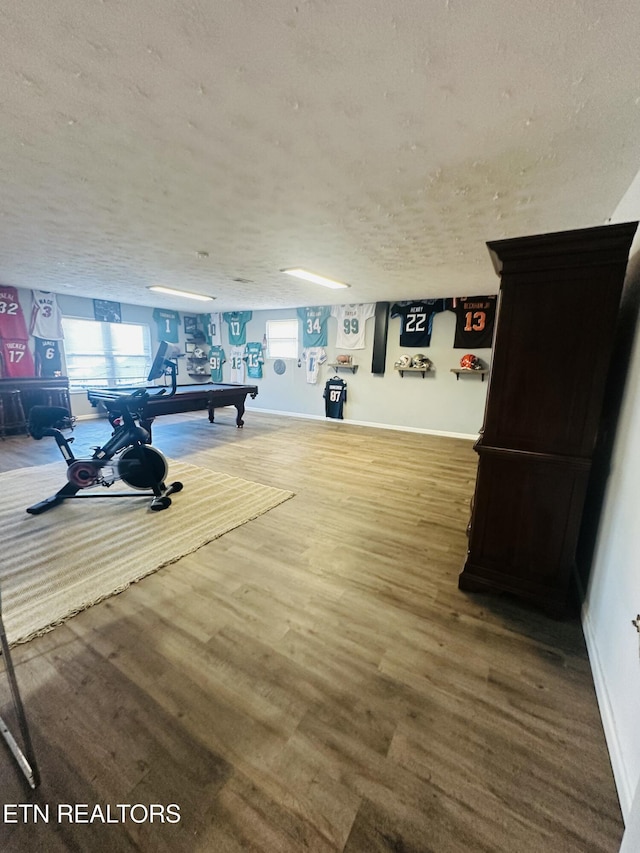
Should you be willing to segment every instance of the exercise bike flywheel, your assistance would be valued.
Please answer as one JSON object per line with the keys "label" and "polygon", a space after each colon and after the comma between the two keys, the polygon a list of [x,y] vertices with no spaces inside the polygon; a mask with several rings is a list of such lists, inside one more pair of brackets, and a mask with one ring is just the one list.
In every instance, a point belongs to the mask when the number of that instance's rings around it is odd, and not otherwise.
{"label": "exercise bike flywheel", "polygon": [[168,462],[162,453],[154,447],[147,445],[142,446],[126,448],[120,455],[117,461],[117,470],[119,478],[133,489],[144,490],[152,488],[155,484],[164,483],[168,473]]}

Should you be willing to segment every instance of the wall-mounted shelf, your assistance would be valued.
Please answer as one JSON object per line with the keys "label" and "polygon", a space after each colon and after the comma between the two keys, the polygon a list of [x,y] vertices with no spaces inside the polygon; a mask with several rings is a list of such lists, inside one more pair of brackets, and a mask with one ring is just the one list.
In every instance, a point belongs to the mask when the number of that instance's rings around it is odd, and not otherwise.
{"label": "wall-mounted shelf", "polygon": [[481,381],[484,382],[485,375],[489,373],[489,369],[485,368],[479,370],[458,368],[452,368],[450,372],[456,374],[456,380],[458,381],[461,375],[481,375]]}
{"label": "wall-mounted shelf", "polygon": [[358,364],[331,363],[326,366],[333,368],[335,370],[347,370],[355,374],[358,368]]}
{"label": "wall-mounted shelf", "polygon": [[394,369],[398,371],[401,377],[403,377],[405,372],[408,373],[421,373],[424,379],[427,373],[433,373],[433,367],[426,368],[414,367],[394,367]]}

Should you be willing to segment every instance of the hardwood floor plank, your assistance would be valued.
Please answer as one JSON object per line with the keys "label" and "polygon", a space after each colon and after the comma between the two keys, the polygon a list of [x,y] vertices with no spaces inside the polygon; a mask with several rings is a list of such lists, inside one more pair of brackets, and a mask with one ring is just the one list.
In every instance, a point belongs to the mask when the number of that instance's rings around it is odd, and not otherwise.
{"label": "hardwood floor plank", "polygon": [[[154,425],[154,443],[169,457],[293,491],[296,497],[84,612],[47,634],[15,649],[13,655],[43,779],[41,789],[29,794],[7,751],[0,752],[0,794],[5,803],[178,803],[181,823],[0,825],[0,849],[20,853],[42,850],[255,853],[372,853],[376,851],[524,853],[616,853],[623,829],[582,633],[577,616],[558,623],[506,597],[461,593],[456,587],[467,546],[465,533],[477,461],[469,441],[247,412],[245,429],[236,430],[232,412],[222,410],[212,426],[201,413],[160,418]],[[0,446],[0,470],[60,460],[58,448],[17,435]],[[78,449],[105,441],[108,426],[89,420],[76,428]],[[114,552],[126,558],[126,546],[113,530]],[[99,501],[91,501],[85,510],[100,520]],[[11,712],[0,689],[0,715]]]}

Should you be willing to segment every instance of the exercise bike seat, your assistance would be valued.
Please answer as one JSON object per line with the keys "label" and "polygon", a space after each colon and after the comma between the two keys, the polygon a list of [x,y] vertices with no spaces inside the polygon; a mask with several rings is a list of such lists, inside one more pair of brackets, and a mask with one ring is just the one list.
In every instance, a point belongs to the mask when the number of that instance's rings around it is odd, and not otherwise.
{"label": "exercise bike seat", "polygon": [[30,409],[27,429],[30,436],[37,440],[41,440],[44,436],[52,434],[49,431],[53,429],[72,429],[75,419],[71,417],[69,410],[63,407],[34,406]]}

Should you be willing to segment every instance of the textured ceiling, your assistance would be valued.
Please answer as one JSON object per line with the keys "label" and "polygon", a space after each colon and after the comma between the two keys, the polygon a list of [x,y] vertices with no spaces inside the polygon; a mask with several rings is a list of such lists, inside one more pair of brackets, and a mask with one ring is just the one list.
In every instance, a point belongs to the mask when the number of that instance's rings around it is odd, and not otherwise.
{"label": "textured ceiling", "polygon": [[[485,245],[486,240],[603,224],[640,168],[640,8],[636,0],[436,0],[58,0],[5,0],[0,8],[0,102],[3,110],[0,131],[0,283],[192,311],[195,303],[152,294],[145,287],[157,283],[217,296],[211,310],[248,309],[492,292],[497,284]],[[293,281],[279,270],[296,265],[351,283],[349,291],[333,291]]]}

